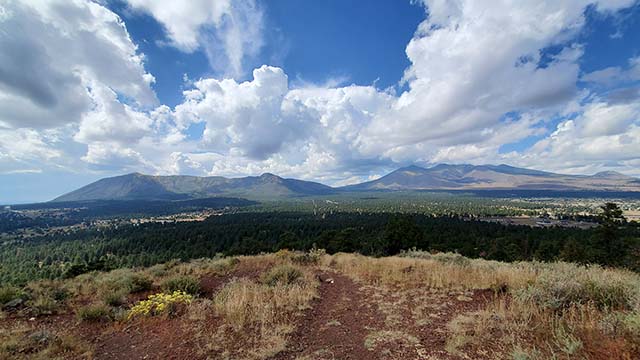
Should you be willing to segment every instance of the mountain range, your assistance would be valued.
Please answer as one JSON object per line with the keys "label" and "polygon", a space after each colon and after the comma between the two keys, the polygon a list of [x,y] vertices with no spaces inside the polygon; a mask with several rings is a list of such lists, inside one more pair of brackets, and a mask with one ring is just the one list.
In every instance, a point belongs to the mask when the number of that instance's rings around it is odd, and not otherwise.
{"label": "mountain range", "polygon": [[640,180],[614,171],[601,172],[594,175],[566,175],[536,170],[514,167],[507,165],[457,165],[441,164],[430,168],[411,166],[398,169],[376,180],[348,186],[342,189],[355,191],[372,190],[514,190],[582,190],[605,191],[640,191]]}
{"label": "mountain range", "polygon": [[258,199],[334,194],[342,192],[359,191],[436,190],[499,190],[622,191],[640,191],[640,179],[615,172],[601,172],[594,175],[567,175],[502,165],[457,165],[441,164],[428,168],[413,166],[400,168],[378,179],[358,184],[335,188],[315,182],[284,178],[268,173],[262,175],[238,178],[185,176],[180,175],[166,176],[155,176],[136,173],[102,179],[54,199],[53,201],[160,199],[169,200],[225,196]]}
{"label": "mountain range", "polygon": [[319,183],[294,179],[287,179],[268,173],[257,176],[253,176],[238,178],[227,178],[218,176],[206,177],[176,175],[168,176],[155,176],[136,173],[102,179],[54,199],[53,201],[121,200],[147,200],[151,199],[162,200],[173,200],[195,198],[218,197],[216,196],[250,198],[254,199],[331,194],[336,189]]}

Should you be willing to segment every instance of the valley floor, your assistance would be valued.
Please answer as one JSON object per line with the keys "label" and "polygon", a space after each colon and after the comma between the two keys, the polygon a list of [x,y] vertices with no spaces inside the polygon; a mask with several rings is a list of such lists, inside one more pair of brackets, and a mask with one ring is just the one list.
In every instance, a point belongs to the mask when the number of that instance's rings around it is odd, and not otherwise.
{"label": "valley floor", "polygon": [[[0,359],[26,358],[157,359],[435,359],[637,359],[640,354],[640,322],[638,316],[638,275],[627,272],[595,268],[589,270],[570,264],[509,264],[467,259],[454,254],[409,253],[407,257],[374,259],[352,254],[325,255],[320,252],[306,254],[282,251],[277,254],[159,265],[146,269],[87,274],[62,282],[47,282],[31,285],[29,300],[14,309],[5,309],[0,320]],[[134,316],[134,308],[151,294],[184,294],[167,301],[167,311],[158,307],[141,316]],[[49,305],[43,297],[53,286],[68,292],[68,298]],[[549,308],[547,302],[567,301],[556,308]],[[145,279],[150,280],[146,286],[131,287]],[[544,293],[547,286],[555,287],[552,293]],[[123,294],[121,299],[113,299],[113,293]]]}

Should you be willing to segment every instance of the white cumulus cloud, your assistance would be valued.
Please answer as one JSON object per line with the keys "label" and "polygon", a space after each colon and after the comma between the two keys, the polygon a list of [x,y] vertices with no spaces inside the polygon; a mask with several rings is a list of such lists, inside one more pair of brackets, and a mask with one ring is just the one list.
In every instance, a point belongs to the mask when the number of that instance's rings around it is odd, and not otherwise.
{"label": "white cumulus cloud", "polygon": [[154,79],[144,69],[142,56],[137,53],[137,47],[131,40],[121,19],[109,10],[95,3],[77,0],[22,1],[2,0],[0,4],[0,13],[4,14],[0,19],[0,56],[0,125],[16,128],[48,128],[79,121],[84,113],[92,107],[91,97],[87,89],[91,82],[98,82],[131,99],[140,106],[153,105],[157,100],[150,86]]}
{"label": "white cumulus cloud", "polygon": [[[640,147],[640,106],[634,81],[640,79],[638,57],[629,60],[628,66],[607,68],[586,74],[581,71],[580,62],[587,48],[575,40],[586,24],[585,11],[589,5],[609,17],[634,1],[526,1],[424,0],[426,17],[405,49],[410,64],[395,90],[382,90],[372,86],[329,84],[291,84],[284,69],[265,65],[254,69],[249,81],[237,81],[247,58],[259,53],[264,14],[254,1],[204,0],[170,3],[148,0],[127,0],[131,9],[151,14],[166,30],[167,43],[185,52],[204,51],[214,67],[225,74],[191,81],[178,106],[158,105],[151,85],[155,79],[144,69],[144,59],[129,36],[122,20],[100,3],[77,0],[19,1],[0,0],[0,149],[0,171],[31,171],[47,164],[112,172],[139,171],[163,174],[242,175],[272,172],[282,175],[342,184],[368,178],[396,166],[414,162],[421,164],[441,162],[506,163],[563,172],[581,173],[612,168],[637,175]],[[500,149],[531,137],[532,147],[504,153]]]}
{"label": "white cumulus cloud", "polygon": [[254,0],[203,0],[175,1],[171,2],[155,0],[126,0],[133,9],[148,13],[164,26],[170,44],[186,52],[192,52],[201,48],[205,52],[212,66],[218,70],[224,71],[227,75],[236,76],[242,75],[243,69],[243,62],[247,57],[256,56],[263,44],[262,34],[263,24],[263,13]]}

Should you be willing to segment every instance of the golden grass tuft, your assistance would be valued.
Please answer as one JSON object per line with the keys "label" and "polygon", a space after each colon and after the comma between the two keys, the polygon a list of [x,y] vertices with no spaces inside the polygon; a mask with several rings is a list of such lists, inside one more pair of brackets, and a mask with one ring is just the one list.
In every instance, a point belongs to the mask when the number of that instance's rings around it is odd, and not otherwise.
{"label": "golden grass tuft", "polygon": [[[230,333],[220,334],[220,350],[227,350],[235,354],[232,358],[261,359],[266,358],[284,350],[286,343],[286,336],[295,329],[295,317],[299,312],[308,308],[312,299],[316,296],[318,283],[311,271],[294,268],[301,275],[294,281],[270,281],[258,282],[247,279],[237,279],[224,286],[213,299],[213,307],[216,314],[222,318]],[[242,343],[242,348],[237,348],[238,341]],[[274,271],[279,274],[279,269]]]}
{"label": "golden grass tuft", "polygon": [[404,288],[424,287],[429,288],[457,289],[461,290],[494,288],[498,289],[506,284],[515,287],[521,287],[534,280],[536,275],[535,270],[529,266],[514,264],[510,266],[499,262],[479,260],[469,260],[462,264],[445,262],[433,259],[424,259],[405,257],[372,258],[354,254],[336,254],[333,258],[331,263],[333,267],[355,279],[376,285],[396,286]]}
{"label": "golden grass tuft", "polygon": [[412,313],[413,320],[417,326],[428,326],[430,313],[438,299],[430,295],[432,290],[455,294],[457,301],[465,302],[474,301],[465,291],[476,289],[493,289],[495,296],[484,308],[474,312],[460,314],[449,322],[446,350],[457,356],[469,356],[477,350],[499,353],[509,352],[512,358],[527,359],[619,358],[631,359],[640,354],[640,274],[622,270],[558,262],[554,263],[529,262],[503,263],[478,259],[468,259],[456,254],[431,254],[412,250],[398,257],[372,258],[354,254],[338,254],[331,257],[327,265],[361,282],[376,287],[384,300],[372,299],[386,318],[386,325],[393,326],[400,324],[393,311],[396,307],[391,294],[399,294],[403,291],[421,291],[424,296],[419,293],[412,297],[415,303]]}

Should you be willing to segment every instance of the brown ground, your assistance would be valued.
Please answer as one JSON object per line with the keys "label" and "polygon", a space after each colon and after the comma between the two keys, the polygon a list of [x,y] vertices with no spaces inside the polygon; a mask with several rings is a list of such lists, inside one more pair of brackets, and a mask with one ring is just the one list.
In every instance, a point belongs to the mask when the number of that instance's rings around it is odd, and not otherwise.
{"label": "brown ground", "polygon": [[[290,336],[286,350],[275,356],[272,360],[297,359],[321,360],[336,359],[492,359],[491,351],[475,352],[469,357],[453,354],[445,350],[448,332],[447,325],[455,316],[481,308],[494,294],[490,291],[460,292],[447,292],[424,289],[395,289],[361,284],[342,274],[332,271],[318,271],[318,278],[321,283],[318,289],[318,298],[313,302],[312,307],[297,318],[296,329]],[[150,318],[130,323],[78,323],[72,313],[41,318],[35,321],[16,318],[0,319],[0,330],[20,324],[35,329],[48,329],[52,332],[67,331],[93,346],[95,359],[193,359],[206,358],[197,339],[196,333],[203,330],[191,325],[187,316],[168,318]],[[212,298],[223,285],[235,278],[257,279],[264,269],[241,264],[228,274],[205,276],[201,279],[204,298]],[[206,329],[210,331],[218,326],[216,317],[211,315],[206,318]],[[146,297],[147,293],[132,295],[129,303]],[[216,355],[209,358],[220,358]]]}
{"label": "brown ground", "polygon": [[[193,333],[193,328],[188,326],[188,321],[179,317],[165,319],[161,318],[149,318],[129,324],[116,326],[91,340],[95,347],[95,358],[102,360],[115,359],[119,360],[132,359],[160,359],[185,360],[203,358],[198,352],[199,346]],[[240,278],[257,279],[265,269],[252,264],[240,263],[233,271],[225,275],[206,275],[201,278],[202,297],[211,298],[227,283],[233,279]],[[208,328],[214,328],[217,324],[209,323]],[[215,316],[208,319],[211,323],[216,321]],[[137,300],[145,298],[138,295],[134,295]]]}
{"label": "brown ground", "polygon": [[305,356],[310,359],[369,359],[371,355],[364,345],[365,339],[370,329],[381,327],[382,319],[367,299],[367,293],[346,276],[335,273],[322,272],[318,277],[322,284],[319,289],[319,297],[315,302],[312,309],[302,318],[298,325],[298,329],[289,341],[290,346],[286,351],[278,355],[273,359],[291,359]]}
{"label": "brown ground", "polygon": [[[319,274],[322,284],[319,290],[319,298],[298,324],[297,331],[291,336],[287,350],[275,356],[272,360],[297,359],[301,360],[360,359],[364,360],[383,359],[464,359],[467,357],[449,354],[445,349],[448,331],[447,324],[457,315],[479,309],[492,298],[493,292],[489,290],[466,293],[443,293],[422,289],[404,290],[360,285],[346,276],[333,272],[324,272]],[[474,359],[491,358],[482,353],[476,353]],[[424,300],[430,300],[425,307]]]}

